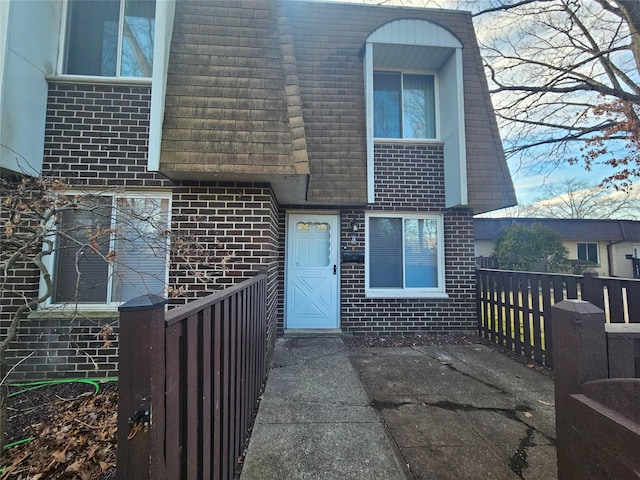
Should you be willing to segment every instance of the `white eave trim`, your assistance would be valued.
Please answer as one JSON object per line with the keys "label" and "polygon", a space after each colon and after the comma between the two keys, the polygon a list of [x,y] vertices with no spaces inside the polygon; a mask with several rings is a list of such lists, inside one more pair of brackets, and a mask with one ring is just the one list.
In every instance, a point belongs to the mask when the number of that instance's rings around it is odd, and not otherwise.
{"label": "white eave trim", "polygon": [[374,145],[373,102],[373,44],[367,41],[365,49],[364,72],[365,86],[365,93],[366,129],[367,171],[367,199],[368,203],[375,203],[374,164]]}
{"label": "white eave trim", "polygon": [[160,157],[162,137],[162,128],[164,117],[168,64],[175,12],[175,0],[165,0],[156,3],[156,27],[154,41],[154,52],[152,82],[149,139],[148,162],[147,167],[149,171],[158,171],[160,166]]}

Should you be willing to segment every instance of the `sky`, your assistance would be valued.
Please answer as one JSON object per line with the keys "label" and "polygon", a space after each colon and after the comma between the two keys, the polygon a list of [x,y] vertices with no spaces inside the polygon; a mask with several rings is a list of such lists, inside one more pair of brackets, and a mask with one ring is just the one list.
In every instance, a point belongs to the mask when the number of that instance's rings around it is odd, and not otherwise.
{"label": "sky", "polygon": [[[541,186],[553,183],[562,184],[565,180],[570,179],[581,181],[588,185],[593,186],[599,184],[601,180],[610,175],[611,167],[596,165],[588,172],[581,164],[573,165],[561,162],[560,166],[548,170],[543,173],[535,172],[518,167],[514,160],[509,160],[509,166],[519,204],[531,204],[542,196]],[[433,8],[445,8],[456,9],[458,2],[467,0],[328,0],[346,3],[361,3],[391,5],[400,5]],[[497,21],[495,19],[482,16],[473,18],[479,38],[481,38],[483,29],[479,22]]]}

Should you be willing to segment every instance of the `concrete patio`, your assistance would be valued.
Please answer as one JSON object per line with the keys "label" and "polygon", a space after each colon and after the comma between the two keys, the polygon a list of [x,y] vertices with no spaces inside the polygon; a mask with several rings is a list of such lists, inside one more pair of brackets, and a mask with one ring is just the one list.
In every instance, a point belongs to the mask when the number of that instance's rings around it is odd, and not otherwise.
{"label": "concrete patio", "polygon": [[242,480],[267,479],[427,479],[431,480],[500,479],[557,479],[556,469],[553,383],[551,379],[480,344],[422,346],[406,348],[346,348],[341,338],[293,337],[277,340],[274,362],[259,410],[242,473]]}

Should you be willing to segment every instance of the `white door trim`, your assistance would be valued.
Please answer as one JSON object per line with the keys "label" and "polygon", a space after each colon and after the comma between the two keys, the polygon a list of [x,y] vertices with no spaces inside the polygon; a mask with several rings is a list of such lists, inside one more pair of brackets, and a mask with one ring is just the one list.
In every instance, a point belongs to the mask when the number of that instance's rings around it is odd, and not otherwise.
{"label": "white door trim", "polygon": [[[331,330],[340,328],[340,266],[339,261],[340,247],[340,219],[339,212],[328,210],[296,210],[286,212],[285,233],[285,277],[284,300],[284,327],[289,330],[294,329]],[[312,220],[327,221],[330,225],[330,260],[326,271],[332,276],[334,283],[333,292],[334,304],[332,308],[335,321],[330,325],[311,325],[304,327],[294,323],[290,317],[290,302],[293,298],[291,282],[295,280],[291,272],[293,247],[296,222],[302,219],[307,221]],[[335,276],[333,272],[334,264],[336,271]]]}

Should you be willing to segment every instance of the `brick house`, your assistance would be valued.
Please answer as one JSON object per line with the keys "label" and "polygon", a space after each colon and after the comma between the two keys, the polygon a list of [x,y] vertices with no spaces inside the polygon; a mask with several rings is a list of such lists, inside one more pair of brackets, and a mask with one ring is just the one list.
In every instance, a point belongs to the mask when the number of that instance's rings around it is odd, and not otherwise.
{"label": "brick house", "polygon": [[[3,175],[20,172],[63,177],[78,190],[93,191],[109,205],[125,202],[149,210],[188,246],[163,258],[130,258],[163,282],[142,282],[152,293],[183,292],[172,304],[185,302],[266,270],[269,282],[269,339],[288,330],[337,331],[356,334],[474,331],[475,299],[473,215],[515,204],[515,196],[500,140],[469,12],[306,1],[252,0],[191,1],[113,0],[99,4],[70,0],[0,2],[1,105],[0,158]],[[21,378],[79,374],[110,375],[117,373],[117,343],[102,344],[105,324],[117,331],[117,305],[142,292],[138,281],[122,286],[114,275],[97,272],[95,283],[105,287],[90,292],[70,313],[63,307],[66,261],[52,259],[53,277],[60,283],[52,297],[22,325],[16,355],[37,352],[15,370]],[[36,295],[39,287],[38,271],[26,267],[13,282],[19,294]],[[21,299],[4,291],[2,302],[3,322]]]}

